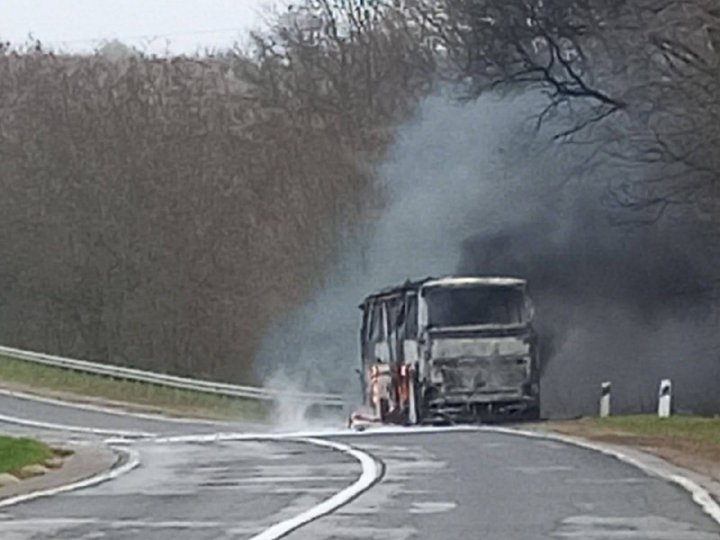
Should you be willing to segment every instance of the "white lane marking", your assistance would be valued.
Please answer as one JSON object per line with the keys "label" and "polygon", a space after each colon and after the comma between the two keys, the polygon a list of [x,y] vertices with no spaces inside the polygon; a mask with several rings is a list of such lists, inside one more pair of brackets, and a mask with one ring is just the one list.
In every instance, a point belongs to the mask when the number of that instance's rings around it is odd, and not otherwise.
{"label": "white lane marking", "polygon": [[[209,435],[182,436],[176,437],[159,437],[141,432],[124,432],[133,437],[146,436],[155,442],[201,442],[253,440],[275,440],[279,441],[290,440],[328,448],[345,453],[356,459],[361,464],[361,474],[355,482],[317,505],[291,518],[277,523],[249,540],[275,540],[304,525],[337,509],[370,488],[382,475],[383,469],[371,455],[344,443],[308,437],[300,437],[296,434],[264,434],[220,433]],[[59,487],[10,498],[0,501],[0,508],[43,497],[50,496],[95,485],[116,478],[140,465],[139,454],[133,450],[125,450],[131,456],[126,463],[119,467],[85,480]],[[117,432],[27,420],[0,415],[0,421],[12,422],[35,427],[99,434],[106,433],[114,436],[123,435]],[[111,438],[105,441],[129,442],[127,440]]]}
{"label": "white lane marking", "polygon": [[274,440],[308,438],[345,437],[380,435],[405,435],[421,433],[455,432],[478,431],[478,426],[452,426],[418,427],[385,426],[370,430],[359,432],[345,428],[310,431],[281,432],[277,433],[259,432],[237,432],[233,431],[202,434],[174,435],[163,436],[157,433],[137,430],[125,430],[94,428],[20,418],[7,415],[0,414],[0,422],[35,428],[73,432],[104,436],[109,437],[103,441],[108,444],[123,444],[130,443],[129,439],[148,439],[158,443],[201,443],[224,442],[251,440]]}
{"label": "white lane marking", "polygon": [[202,419],[179,417],[172,417],[159,414],[132,411],[119,408],[69,401],[16,391],[0,388],[0,395],[30,401],[64,407],[120,416],[137,418],[141,419],[172,423],[180,423],[223,426],[230,426],[233,424],[229,422]]}
{"label": "white lane marking", "polygon": [[519,466],[511,467],[511,470],[513,470],[526,474],[534,475],[546,473],[552,473],[573,471],[576,470],[576,467],[566,466],[556,465],[558,466]]}
{"label": "white lane marking", "polygon": [[55,518],[8,519],[4,516],[0,520],[0,530],[5,531],[12,528],[11,532],[28,531],[34,531],[41,530],[49,526],[58,526],[63,527],[76,526],[99,523],[97,518],[62,518],[64,517]]}
{"label": "white lane marking", "polygon": [[126,461],[122,465],[115,467],[91,477],[72,483],[45,490],[41,490],[0,500],[0,508],[3,508],[44,497],[52,496],[80,489],[94,486],[119,477],[131,471],[140,465],[140,461],[139,454],[133,450],[123,450],[127,457]]}
{"label": "white lane marking", "polygon": [[382,475],[382,468],[372,456],[349,445],[337,442],[315,438],[299,438],[294,441],[309,443],[316,446],[328,448],[348,454],[357,460],[361,466],[361,474],[355,482],[317,505],[291,518],[278,523],[251,538],[250,540],[277,540],[304,525],[323,516],[328,514],[347,503],[370,488]]}
{"label": "white lane marking", "polygon": [[229,528],[232,524],[227,522],[213,521],[199,521],[195,520],[191,521],[177,520],[160,521],[148,520],[135,520],[129,519],[127,520],[120,520],[108,521],[108,527],[112,529],[134,528],[153,529],[162,529],[166,528],[173,529],[183,529],[190,530],[210,528]]}
{"label": "white lane marking", "polygon": [[356,437],[380,435],[403,435],[448,432],[468,432],[477,431],[481,428],[474,426],[447,426],[425,427],[387,427],[360,432],[354,431],[346,428],[337,430],[297,431],[293,432],[257,433],[221,432],[198,435],[173,435],[156,437],[153,442],[164,443],[188,442],[199,443],[207,443],[229,441],[258,440],[274,440],[308,438],[318,439],[330,437]]}
{"label": "white lane marking", "polygon": [[411,514],[423,514],[440,513],[450,511],[457,507],[457,503],[450,501],[445,502],[437,501],[427,501],[425,502],[413,502],[411,507],[408,512]]}
{"label": "white lane marking", "polygon": [[[216,521],[198,521],[172,520],[164,521],[127,519],[109,520],[94,518],[34,518],[24,519],[0,520],[0,530],[10,530],[15,533],[20,530],[39,531],[44,529],[47,534],[47,527],[65,527],[87,525],[96,525],[96,530],[100,524],[111,529],[134,528],[156,529],[169,528],[195,529],[214,528],[229,528],[233,523]],[[98,538],[105,537],[103,532]]]}
{"label": "white lane marking", "polygon": [[362,431],[354,430],[350,429],[338,430],[317,431],[317,436],[360,436],[383,435],[402,435],[424,433],[451,432],[470,432],[479,430],[479,426],[471,425],[424,426],[417,425],[413,426],[393,426],[388,425],[369,428]]}
{"label": "white lane marking", "polygon": [[319,475],[297,476],[265,475],[260,477],[252,477],[240,479],[237,480],[237,484],[248,485],[270,483],[280,483],[287,484],[313,482],[321,480],[325,480],[340,481],[349,479],[346,475]]}
{"label": "white lane marking", "polygon": [[43,429],[73,432],[96,435],[108,436],[137,439],[154,437],[156,434],[142,431],[122,430],[114,430],[98,428],[90,428],[81,426],[77,426],[41,421],[32,420],[14,417],[0,414],[0,422],[27,427]]}
{"label": "white lane marking", "polygon": [[[383,472],[382,466],[369,454],[346,444],[314,437],[303,436],[298,433],[272,434],[259,433],[218,433],[212,434],[160,437],[153,439],[154,443],[172,443],[176,442],[193,443],[209,443],[221,441],[288,441],[305,443],[331,449],[345,453],[356,459],[361,464],[361,474],[355,482],[317,505],[291,518],[278,523],[249,539],[252,540],[276,540],[304,525],[336,510],[367,490],[379,480]],[[344,430],[332,434],[348,434]],[[326,435],[329,433],[321,433],[315,435]]]}
{"label": "white lane marking", "polygon": [[506,428],[495,426],[480,426],[478,430],[522,436],[532,438],[557,441],[598,452],[613,457],[618,460],[639,469],[649,475],[657,477],[678,485],[690,493],[693,501],[707,514],[720,525],[720,506],[706,489],[687,477],[668,471],[661,467],[656,467],[643,462],[617,449],[568,436],[552,433],[527,431],[514,428]]}

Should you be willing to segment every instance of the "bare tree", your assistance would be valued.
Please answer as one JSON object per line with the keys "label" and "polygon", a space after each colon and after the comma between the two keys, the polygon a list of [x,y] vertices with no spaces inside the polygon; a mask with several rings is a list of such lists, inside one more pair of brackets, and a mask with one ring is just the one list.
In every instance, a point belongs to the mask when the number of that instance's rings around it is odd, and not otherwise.
{"label": "bare tree", "polygon": [[[373,180],[374,168],[392,138],[393,128],[432,85],[433,56],[414,41],[414,34],[398,11],[373,2],[306,1],[255,36],[254,51],[231,50],[211,57],[152,58],[139,54],[108,54],[107,48],[92,56],[72,56],[44,51],[41,47],[3,48],[0,54],[0,180],[4,195],[0,203],[0,250],[4,263],[0,271],[0,342],[74,356],[193,375],[251,381],[254,354],[267,326],[299,302],[316,286],[344,237],[380,202]],[[111,51],[129,52],[115,43]]]}
{"label": "bare tree", "polygon": [[548,117],[562,111],[566,125],[555,134],[560,141],[593,143],[602,147],[601,160],[615,159],[628,165],[626,176],[611,182],[610,191],[617,206],[641,214],[640,221],[654,221],[672,207],[674,213],[690,214],[692,218],[710,219],[716,204],[715,180],[719,171],[715,149],[718,132],[718,109],[715,98],[718,87],[718,9],[708,0],[616,0],[600,3],[590,1],[532,0],[509,2],[498,0],[465,0],[421,1],[411,2],[409,13],[416,23],[434,34],[441,43],[446,75],[464,84],[468,99],[487,91],[519,91],[538,88],[548,96],[546,106],[537,112],[538,127]]}

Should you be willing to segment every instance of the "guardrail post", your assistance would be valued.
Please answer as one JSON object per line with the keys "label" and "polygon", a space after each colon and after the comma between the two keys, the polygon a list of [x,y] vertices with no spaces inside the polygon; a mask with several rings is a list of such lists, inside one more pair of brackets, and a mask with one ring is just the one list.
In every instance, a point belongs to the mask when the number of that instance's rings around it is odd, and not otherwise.
{"label": "guardrail post", "polygon": [[672,385],[670,379],[663,379],[660,383],[658,402],[658,416],[661,418],[668,418],[671,414],[671,401]]}
{"label": "guardrail post", "polygon": [[600,412],[600,417],[604,418],[610,416],[611,383],[612,382],[607,381],[601,384]]}

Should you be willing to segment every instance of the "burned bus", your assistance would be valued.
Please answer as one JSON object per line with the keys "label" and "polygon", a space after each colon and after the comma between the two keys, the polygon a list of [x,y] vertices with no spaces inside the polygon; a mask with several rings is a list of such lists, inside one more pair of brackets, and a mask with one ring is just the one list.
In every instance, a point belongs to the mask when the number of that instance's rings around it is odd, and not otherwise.
{"label": "burned bus", "polygon": [[361,333],[362,379],[366,404],[374,409],[380,421],[411,424],[444,421],[483,421],[501,419],[530,419],[539,417],[539,363],[537,341],[532,325],[533,310],[525,280],[506,277],[446,277],[441,279],[429,278],[382,290],[367,297],[360,306],[363,312]]}

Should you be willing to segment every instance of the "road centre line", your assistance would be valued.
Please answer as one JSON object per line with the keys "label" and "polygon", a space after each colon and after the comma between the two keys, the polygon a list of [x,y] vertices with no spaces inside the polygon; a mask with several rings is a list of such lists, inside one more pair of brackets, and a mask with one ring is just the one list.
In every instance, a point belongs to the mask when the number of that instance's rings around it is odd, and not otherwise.
{"label": "road centre line", "polygon": [[250,540],[277,540],[297,529],[334,511],[350,502],[376,484],[382,477],[384,473],[384,465],[368,453],[343,443],[315,438],[300,438],[293,440],[331,449],[342,452],[356,459],[361,464],[361,474],[355,482],[327,499],[305,511],[291,518],[278,523],[251,538]]}

